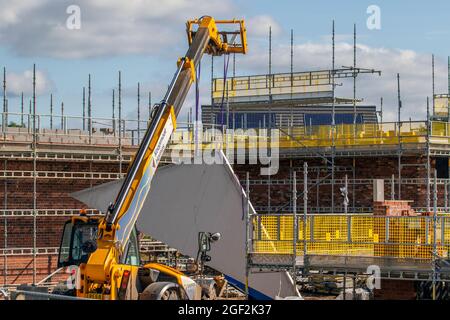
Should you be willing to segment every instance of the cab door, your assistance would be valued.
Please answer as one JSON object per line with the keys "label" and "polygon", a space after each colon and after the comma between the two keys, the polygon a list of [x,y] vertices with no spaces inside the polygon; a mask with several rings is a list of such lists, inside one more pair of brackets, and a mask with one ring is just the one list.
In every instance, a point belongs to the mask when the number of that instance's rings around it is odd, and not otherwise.
{"label": "cab door", "polygon": [[139,280],[138,273],[140,267],[141,261],[140,257],[138,237],[136,228],[134,228],[131,234],[124,254],[120,266],[122,270],[122,276],[120,280],[118,292],[117,297],[118,300],[138,300],[139,294],[143,289]]}

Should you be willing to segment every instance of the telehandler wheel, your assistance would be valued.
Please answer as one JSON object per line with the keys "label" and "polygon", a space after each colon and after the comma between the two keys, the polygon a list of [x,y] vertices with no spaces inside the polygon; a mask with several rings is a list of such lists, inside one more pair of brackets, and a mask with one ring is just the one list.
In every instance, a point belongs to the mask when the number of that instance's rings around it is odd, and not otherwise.
{"label": "telehandler wheel", "polygon": [[24,294],[20,293],[16,295],[14,299],[15,300],[26,300],[26,295]]}
{"label": "telehandler wheel", "polygon": [[181,300],[178,287],[175,283],[165,282],[155,282],[146,287],[146,288],[139,296],[139,300]]}
{"label": "telehandler wheel", "polygon": [[178,297],[178,293],[173,289],[169,289],[165,291],[164,291],[161,296],[161,300],[179,300]]}

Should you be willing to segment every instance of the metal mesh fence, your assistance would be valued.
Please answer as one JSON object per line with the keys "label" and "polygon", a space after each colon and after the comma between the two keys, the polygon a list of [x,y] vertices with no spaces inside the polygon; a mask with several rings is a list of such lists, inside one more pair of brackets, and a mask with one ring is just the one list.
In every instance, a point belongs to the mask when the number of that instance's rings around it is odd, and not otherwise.
{"label": "metal mesh fence", "polygon": [[[341,215],[322,214],[320,215],[307,215],[306,233],[304,229],[303,215],[297,216],[298,222],[297,255],[303,255],[306,245],[306,254],[322,255],[321,254],[331,255],[384,257],[423,259],[431,259],[434,241],[436,242],[439,257],[449,258],[450,241],[449,228],[450,217],[438,216],[436,224],[436,239],[432,238],[434,234],[433,225],[433,217],[427,216],[408,216],[390,217],[355,214]],[[254,252],[272,254],[293,254],[294,234],[294,215],[259,215],[251,217],[254,230],[252,240]]]}

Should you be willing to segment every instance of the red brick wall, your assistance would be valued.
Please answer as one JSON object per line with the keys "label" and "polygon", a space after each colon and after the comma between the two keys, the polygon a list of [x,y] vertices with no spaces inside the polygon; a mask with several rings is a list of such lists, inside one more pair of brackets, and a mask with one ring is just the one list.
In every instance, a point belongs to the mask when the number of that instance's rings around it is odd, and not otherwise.
{"label": "red brick wall", "polygon": [[[50,179],[37,178],[37,208],[80,208],[84,205],[68,195],[72,192],[82,190],[109,181],[109,180],[68,179],[60,178],[49,178]],[[15,178],[13,179],[7,179],[7,209],[28,209],[33,207],[33,178]],[[118,172],[118,164],[110,163],[93,163],[91,164],[83,162],[41,161],[37,163],[37,171],[44,171],[79,172]],[[22,171],[33,171],[33,166],[31,161],[17,161],[7,160],[6,170]],[[4,180],[0,182],[0,199],[3,203],[2,207],[4,208],[4,199],[5,187]],[[4,170],[5,166],[5,162],[0,160],[0,170]]]}
{"label": "red brick wall", "polygon": [[414,281],[408,280],[393,280],[381,279],[381,289],[374,289],[374,298],[377,300],[416,300],[416,295],[417,297]]}
{"label": "red brick wall", "polygon": [[[5,219],[0,219],[0,248],[5,248],[5,227],[7,232],[6,239],[6,248],[29,248],[33,246],[33,217],[28,216],[24,217],[14,217],[8,217],[5,225]],[[59,216],[37,216],[36,221],[36,242],[37,247],[59,247],[60,239],[64,223],[69,219],[69,217]]]}
{"label": "red brick wall", "polygon": [[386,200],[384,201],[380,201],[374,202],[373,207],[373,214],[379,216],[417,216],[417,213],[409,206],[409,201],[401,200]]}
{"label": "red brick wall", "polygon": [[[9,256],[6,260],[2,257],[0,257],[0,285],[7,284],[15,284],[32,283],[33,279],[33,256]],[[40,281],[57,269],[57,263],[58,255],[38,255],[36,261],[36,282]],[[56,281],[63,280],[67,278],[63,271],[62,273],[57,275],[51,280]],[[7,267],[5,269],[5,262]]]}
{"label": "red brick wall", "polygon": [[[38,209],[80,209],[86,207],[82,203],[70,197],[70,193],[110,181],[111,180],[65,179],[47,179],[37,178],[37,193],[36,203]],[[0,248],[33,248],[33,216],[13,216],[5,218],[0,218]],[[13,209],[33,209],[33,178],[9,178],[0,181],[0,208]],[[0,255],[0,283],[24,283],[32,281],[33,269],[33,257],[28,255],[22,256],[7,256],[6,267],[4,257]],[[59,247],[63,225],[69,218],[65,216],[38,216],[36,220],[36,244],[37,248]],[[106,172],[115,173],[119,172],[119,163],[100,163],[56,161],[38,161],[36,170],[45,171],[84,172]],[[56,269],[57,265],[57,255],[38,255],[37,262],[37,270],[36,280],[40,280]],[[6,170],[16,170],[33,171],[32,161],[24,161],[8,160],[6,164]],[[0,160],[0,170],[5,170],[5,162]],[[5,227],[7,236],[5,237]]]}
{"label": "red brick wall", "polygon": [[[355,179],[369,179],[368,184],[350,184],[353,174],[351,170],[353,163],[353,158],[336,158],[335,162],[336,166],[345,167],[351,171],[335,171],[335,179],[344,179],[346,173],[349,180],[349,206],[352,206],[353,194],[355,195],[355,207],[372,207],[373,195],[373,187],[371,179],[385,179],[385,199],[391,199],[391,185],[390,180],[393,173],[398,178],[398,157],[384,157],[366,158],[360,157],[355,159]],[[293,170],[297,171],[297,189],[299,197],[303,190],[303,165],[304,159],[294,159],[292,160],[280,160],[280,167],[278,173],[270,178],[274,180],[279,179],[289,179]],[[426,185],[401,184],[401,198],[405,200],[412,200],[411,207],[426,207]],[[415,166],[405,166],[402,170],[402,178],[426,178],[426,168],[422,165],[426,163],[426,157],[408,157],[404,156],[401,163]],[[316,207],[317,203],[322,207],[331,207],[331,197],[332,189],[331,185],[319,185],[319,199],[317,199],[317,187],[311,188],[308,193],[308,207]],[[271,206],[275,207],[290,202],[292,189],[291,185],[271,185],[270,190]],[[268,176],[261,176],[259,167],[254,165],[234,165],[233,167],[240,180],[245,182],[247,170],[251,180],[268,180]],[[252,202],[256,207],[268,205],[268,196],[269,192],[267,184],[250,186],[250,195]],[[317,179],[317,171],[312,171],[313,167],[327,165],[323,159],[306,159],[310,169],[308,179]],[[343,198],[340,193],[339,188],[344,186],[336,184],[334,189],[335,207],[342,207]],[[438,206],[444,206],[444,186],[438,186]],[[328,173],[322,169],[318,179],[324,178]],[[398,199],[398,187],[395,183],[395,198]],[[298,206],[303,206],[303,199],[299,198]],[[434,160],[430,164],[434,168]]]}
{"label": "red brick wall", "polygon": [[[37,181],[37,207],[43,209],[75,209],[84,208],[83,204],[70,197],[70,193],[103,183],[108,180],[66,179],[39,179]],[[29,209],[33,207],[33,180],[29,178],[7,178],[0,181],[0,208],[15,209]],[[360,158],[336,158],[336,165],[351,168],[355,160],[356,178],[367,179],[380,178],[389,179],[393,173],[397,176],[397,157]],[[37,170],[76,172],[119,172],[119,163],[75,161],[38,161]],[[31,247],[33,243],[33,219],[29,217],[7,217],[6,224],[8,237],[6,247]],[[37,247],[58,247],[63,223],[68,218],[62,217],[38,217],[37,222]],[[281,160],[279,172],[270,179],[289,179],[292,169],[297,171],[299,199],[299,208],[304,203],[300,195],[303,190],[302,179],[303,159]],[[402,185],[402,199],[413,200],[412,206],[425,206],[426,192],[426,186]],[[319,206],[331,206],[331,185],[320,185],[319,190],[319,199],[316,195],[316,188],[312,188],[309,192],[308,207],[315,207],[318,201]],[[291,185],[272,185],[270,193],[272,207],[283,205],[290,202],[291,196]],[[372,183],[365,185],[355,185],[355,206],[372,207]],[[268,200],[268,185],[251,185],[251,200],[255,206],[267,206]],[[250,179],[269,179],[260,175],[260,167],[256,165],[234,165],[234,169],[241,180],[245,180],[245,172],[250,171]],[[23,170],[32,171],[33,167],[31,160],[6,160],[6,170]],[[17,271],[27,267],[30,257],[9,257],[8,266]],[[425,167],[404,167],[402,176],[414,178],[427,176]],[[46,261],[39,269],[39,277],[43,277],[55,268],[55,257],[51,257],[50,268]],[[0,249],[5,246],[5,219],[0,217]],[[424,164],[426,159],[422,157],[403,157],[402,162],[412,164]],[[310,168],[317,166],[324,166],[325,162],[318,158],[308,158],[307,161]],[[342,200],[339,189],[340,185],[335,185],[335,206],[342,205]],[[439,187],[438,206],[443,206],[443,187]],[[352,171],[342,172],[337,171],[336,179],[343,178],[346,173],[352,179]],[[23,273],[18,276],[17,282],[24,282],[29,281],[29,277]],[[385,198],[390,199],[390,185],[387,181],[385,185]],[[349,189],[350,206],[352,202],[353,189],[350,184]],[[312,180],[317,178],[317,172],[310,172],[309,176]],[[5,161],[0,161],[0,170],[5,170]],[[5,207],[5,181],[6,179],[7,202]],[[47,261],[48,257],[39,257],[39,259]],[[326,173],[321,172],[319,177],[323,178]],[[4,267],[0,267],[1,275]],[[0,283],[4,279],[0,276]]]}

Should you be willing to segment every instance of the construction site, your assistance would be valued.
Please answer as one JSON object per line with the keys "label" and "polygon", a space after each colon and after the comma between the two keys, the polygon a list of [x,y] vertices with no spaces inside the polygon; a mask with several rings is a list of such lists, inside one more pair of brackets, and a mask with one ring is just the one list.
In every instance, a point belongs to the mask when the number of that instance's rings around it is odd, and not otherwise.
{"label": "construction site", "polygon": [[[135,299],[137,295],[127,288],[128,272],[134,275],[134,268],[123,273],[117,295],[96,285],[106,283],[100,263],[92,258],[109,242],[100,238],[114,231],[119,239],[137,238],[136,262],[121,261],[121,265],[144,265],[161,273],[169,267],[168,274],[183,273],[202,283],[202,298],[221,299],[271,299],[295,296],[299,299],[382,300],[448,300],[450,296],[450,180],[449,173],[450,139],[450,58],[448,93],[434,92],[434,56],[430,58],[430,97],[422,102],[427,118],[420,120],[402,119],[401,76],[397,75],[398,104],[394,105],[370,104],[358,95],[358,79],[379,76],[384,71],[357,65],[355,30],[354,37],[354,65],[347,67],[335,67],[335,32],[333,23],[331,67],[315,70],[295,70],[292,61],[288,73],[272,73],[270,45],[267,74],[236,75],[236,70],[221,73],[221,61],[212,64],[210,99],[189,107],[187,121],[177,121],[167,139],[167,148],[155,151],[157,171],[147,198],[137,205],[140,216],[127,218],[110,196],[141,188],[129,181],[129,189],[124,189],[130,176],[144,175],[147,169],[133,166],[141,151],[158,149],[159,142],[149,142],[151,128],[162,134],[160,121],[173,121],[196,74],[197,59],[205,52],[230,60],[247,51],[245,28],[242,20],[216,21],[219,31],[222,23],[235,26],[237,31],[220,33],[221,46],[203,33],[204,23],[215,23],[205,18],[188,23],[189,50],[185,58],[179,59],[177,72],[162,103],[152,104],[150,93],[137,90],[136,100],[137,110],[149,110],[133,119],[123,117],[121,72],[112,94],[111,118],[92,117],[90,74],[78,110],[64,111],[64,105],[39,106],[35,96],[23,98],[18,106],[9,104],[7,66],[3,70],[3,105],[0,145],[0,293],[6,298],[20,295],[43,299],[56,298],[56,289],[72,274],[66,270],[75,260],[71,253],[76,247],[64,247],[68,226],[86,223],[99,233],[98,244],[87,241],[75,249],[91,254],[90,260],[82,261],[82,287],[75,296],[85,299]],[[353,96],[339,97],[335,89],[344,78],[353,84]],[[177,198],[202,199],[202,204],[163,197],[171,184],[177,186]],[[393,122],[383,122],[383,109],[396,110],[399,119]],[[123,217],[128,223],[114,229],[114,219]],[[205,164],[206,154],[222,161]],[[276,165],[276,170],[262,175],[263,170]],[[194,161],[199,154],[203,155],[203,165]],[[141,267],[136,275],[140,279],[146,269]],[[128,230],[130,225],[136,224],[137,233]],[[40,80],[33,74],[33,87]],[[175,111],[163,111],[170,104]],[[164,287],[170,299],[173,292]],[[148,297],[139,292],[139,298]]]}

